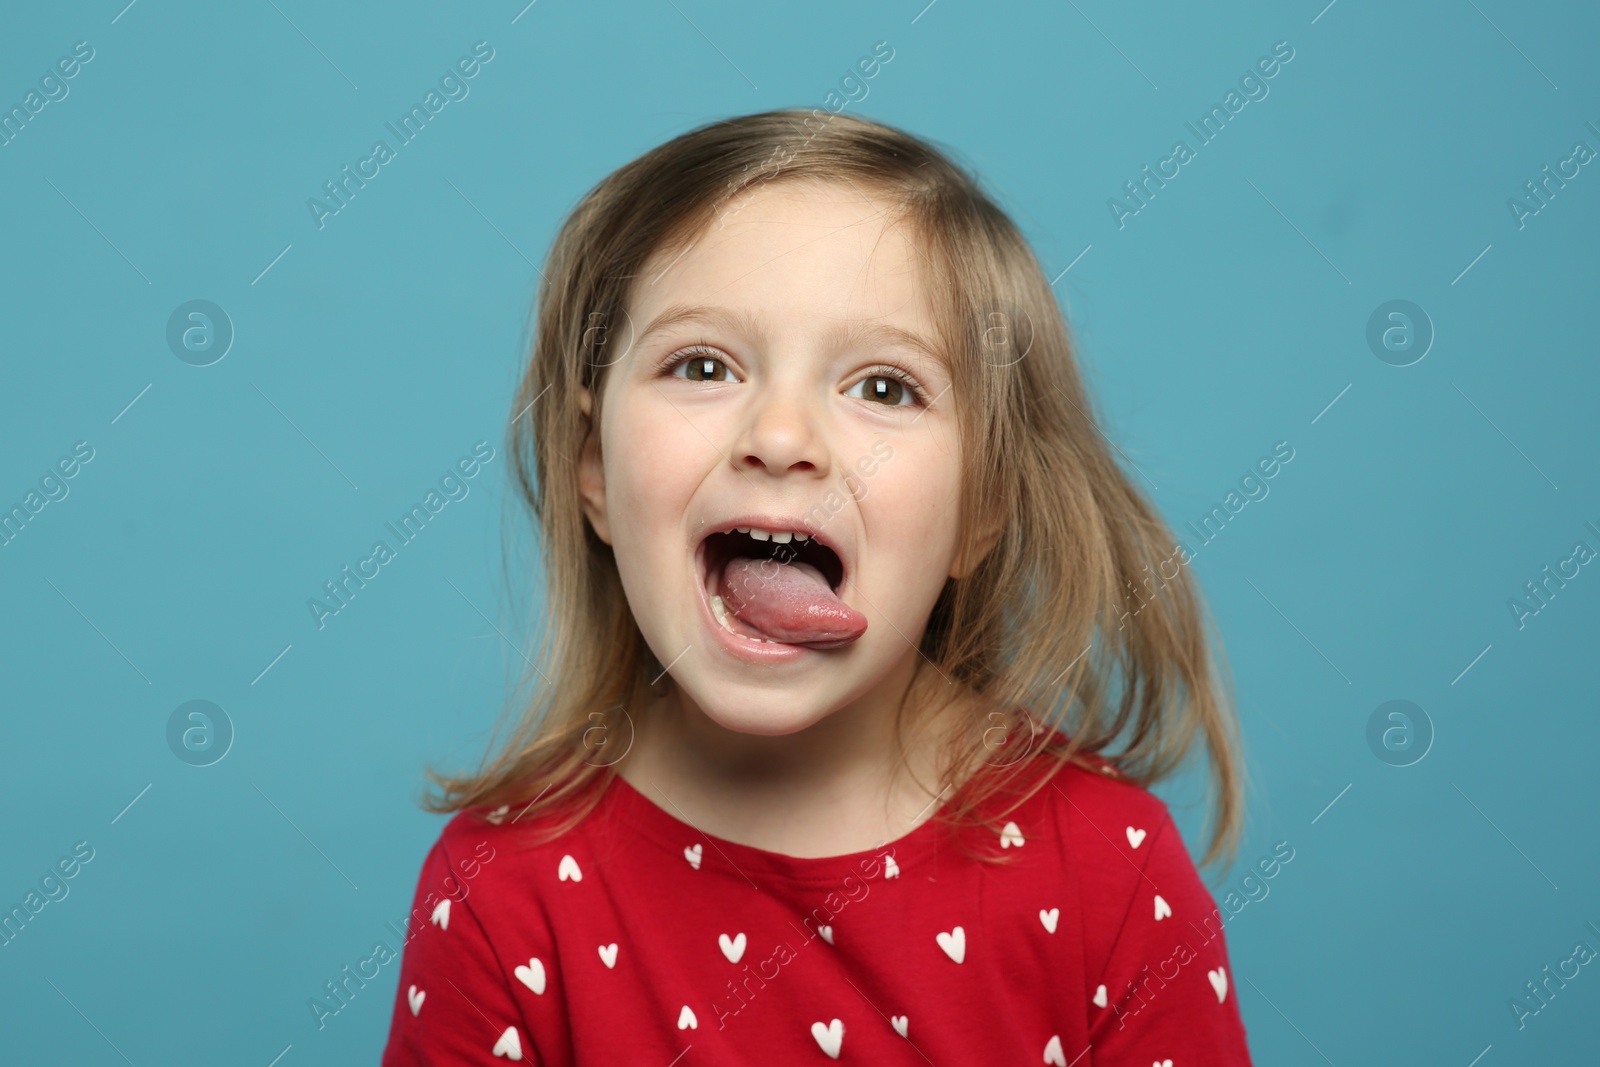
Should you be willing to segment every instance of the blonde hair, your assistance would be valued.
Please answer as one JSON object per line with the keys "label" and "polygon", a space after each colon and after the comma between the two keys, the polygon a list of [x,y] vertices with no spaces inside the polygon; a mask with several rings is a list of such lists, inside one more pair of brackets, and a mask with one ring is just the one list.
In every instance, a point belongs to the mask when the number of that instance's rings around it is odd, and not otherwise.
{"label": "blonde hair", "polygon": [[[942,589],[923,635],[915,678],[899,710],[924,714],[957,687],[1029,740],[1027,755],[963,781],[948,809],[951,824],[970,825],[985,799],[1016,783],[1027,767],[1102,756],[1121,777],[1146,786],[1178,770],[1200,738],[1208,757],[1212,814],[1203,865],[1235,854],[1242,820],[1242,769],[1226,665],[1212,654],[1212,623],[1192,577],[1181,564],[1169,578],[1176,540],[1143,491],[1123,472],[1095,418],[1052,287],[1019,230],[969,173],[925,140],[861,117],[779,109],[710,123],[676,137],[614,171],[585,195],[565,220],[548,255],[536,303],[530,360],[513,402],[507,445],[517,489],[539,526],[549,594],[537,656],[508,709],[520,709],[513,731],[471,774],[427,774],[440,793],[422,800],[435,813],[495,805],[551,814],[549,837],[567,832],[593,808],[616,772],[610,755],[623,741],[633,708],[661,671],[630,613],[611,548],[590,529],[579,502],[576,461],[591,425],[598,427],[603,384],[624,336],[631,288],[653,256],[686,248],[731,199],[763,182],[818,180],[863,186],[911,224],[926,260],[925,283],[956,386],[951,392],[962,439],[962,555],[982,538],[977,516],[998,535],[973,571]],[[943,757],[950,768],[964,763],[971,737],[952,736]],[[1056,737],[1058,727],[1067,744],[1032,745],[1036,736]],[[594,397],[588,418],[578,407],[582,387]],[[1015,801],[1019,804],[1048,778],[1040,775]]]}

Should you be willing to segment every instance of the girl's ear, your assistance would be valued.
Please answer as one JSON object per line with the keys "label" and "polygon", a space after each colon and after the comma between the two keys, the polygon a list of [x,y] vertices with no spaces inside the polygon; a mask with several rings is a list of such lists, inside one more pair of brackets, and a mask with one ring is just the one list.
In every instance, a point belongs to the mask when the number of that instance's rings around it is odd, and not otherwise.
{"label": "girl's ear", "polygon": [[583,416],[585,438],[578,461],[578,485],[584,512],[597,536],[607,544],[611,543],[607,519],[604,469],[600,446],[600,435],[592,420],[593,396],[589,389],[580,386],[578,393],[578,404]]}

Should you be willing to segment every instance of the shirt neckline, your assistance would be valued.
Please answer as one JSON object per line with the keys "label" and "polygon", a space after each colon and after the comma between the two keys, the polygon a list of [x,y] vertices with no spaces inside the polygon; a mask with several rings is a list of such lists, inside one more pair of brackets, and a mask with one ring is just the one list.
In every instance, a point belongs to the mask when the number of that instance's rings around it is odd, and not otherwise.
{"label": "shirt neckline", "polygon": [[701,844],[700,865],[721,858],[734,868],[733,874],[754,874],[799,883],[831,882],[853,873],[862,876],[875,863],[881,878],[885,855],[893,857],[898,865],[921,858],[937,848],[939,832],[946,829],[939,820],[954,805],[954,798],[947,799],[936,811],[901,837],[866,850],[826,857],[798,857],[732,841],[703,832],[659,805],[617,773],[609,789],[613,797],[613,812],[650,842],[676,856],[679,862],[690,863],[687,853],[697,843]]}

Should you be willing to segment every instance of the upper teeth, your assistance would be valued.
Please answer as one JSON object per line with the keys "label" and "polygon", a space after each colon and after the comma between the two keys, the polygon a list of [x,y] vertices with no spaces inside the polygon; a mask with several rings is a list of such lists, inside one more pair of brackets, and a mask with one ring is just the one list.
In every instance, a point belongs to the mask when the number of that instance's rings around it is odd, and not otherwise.
{"label": "upper teeth", "polygon": [[791,539],[799,541],[806,541],[810,539],[810,535],[799,531],[769,530],[747,526],[735,527],[738,532],[749,534],[753,538],[759,540],[770,540],[780,543],[789,543]]}

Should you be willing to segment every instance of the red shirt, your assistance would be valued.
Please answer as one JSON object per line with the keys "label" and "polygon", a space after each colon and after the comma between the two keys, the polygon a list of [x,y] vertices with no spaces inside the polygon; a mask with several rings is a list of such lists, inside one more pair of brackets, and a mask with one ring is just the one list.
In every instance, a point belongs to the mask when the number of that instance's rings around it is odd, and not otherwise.
{"label": "red shirt", "polygon": [[1068,764],[1010,816],[1001,833],[969,831],[1012,859],[1000,867],[961,857],[945,827],[931,820],[876,850],[829,858],[796,858],[708,836],[616,777],[591,815],[566,836],[530,849],[508,812],[464,811],[450,820],[424,863],[407,936],[384,1066],[520,1063],[568,1067],[628,1062],[667,1065],[1012,1063],[1083,1067],[1230,1067],[1251,1064],[1218,912],[1163,803],[1095,759],[1099,773]]}

